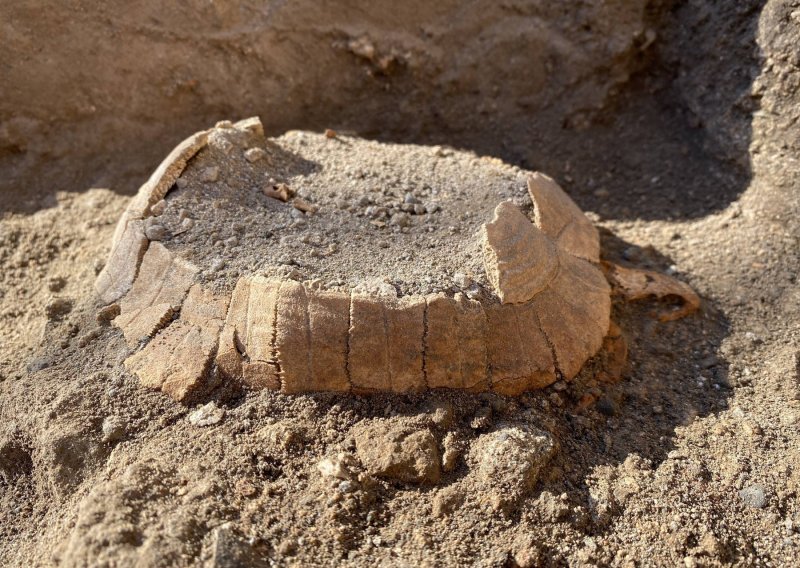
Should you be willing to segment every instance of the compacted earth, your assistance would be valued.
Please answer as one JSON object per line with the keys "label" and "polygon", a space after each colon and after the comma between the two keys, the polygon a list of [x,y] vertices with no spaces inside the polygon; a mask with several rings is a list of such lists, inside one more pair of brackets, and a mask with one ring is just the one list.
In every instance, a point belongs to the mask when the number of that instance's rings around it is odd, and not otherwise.
{"label": "compacted earth", "polygon": [[[570,7],[519,1],[478,8],[449,3],[376,4],[372,14],[344,3],[335,10],[310,3],[246,2],[170,9],[153,2],[101,7],[24,2],[2,7],[0,119],[0,560],[2,566],[126,566],[447,565],[792,566],[800,555],[800,220],[799,4],[792,1],[584,1]],[[146,388],[123,365],[131,350],[92,289],[108,257],[114,227],[138,187],[177,141],[220,120],[262,115],[268,135],[281,141],[247,166],[269,158],[287,171],[258,177],[259,191],[224,205],[204,219],[187,194],[173,193],[159,229],[165,245],[190,257],[196,249],[216,251],[195,259],[206,281],[224,286],[260,262],[300,281],[325,274],[325,287],[346,289],[390,276],[399,295],[485,286],[479,252],[458,245],[492,212],[495,195],[525,203],[523,170],[541,170],[557,180],[600,230],[603,258],[622,265],[663,272],[690,284],[703,297],[701,310],[677,321],[659,321],[664,306],[653,300],[613,303],[612,316],[628,345],[628,359],[618,379],[600,356],[576,377],[517,397],[442,390],[413,395],[283,394],[273,391],[220,392],[188,405]],[[268,232],[253,230],[271,189],[290,187],[321,215],[310,231],[305,211],[279,208]],[[493,201],[444,201],[482,183]],[[353,239],[314,227],[347,218]],[[198,161],[186,176],[221,176]],[[336,167],[354,160],[371,165],[357,170]],[[334,166],[319,170],[313,156],[323,155]],[[222,201],[210,183],[204,199]],[[402,160],[369,160],[395,152]],[[280,145],[303,157],[289,161]]]}

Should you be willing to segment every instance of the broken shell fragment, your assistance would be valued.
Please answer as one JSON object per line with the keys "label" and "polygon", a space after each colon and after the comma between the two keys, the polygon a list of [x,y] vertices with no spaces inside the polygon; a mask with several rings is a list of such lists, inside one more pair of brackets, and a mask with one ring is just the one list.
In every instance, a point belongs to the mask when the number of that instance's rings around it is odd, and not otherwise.
{"label": "broken shell fragment", "polygon": [[628,268],[604,261],[603,268],[607,276],[614,285],[614,289],[631,302],[651,297],[658,299],[677,298],[683,304],[675,310],[664,310],[657,314],[658,319],[663,322],[682,318],[698,310],[701,304],[700,298],[689,285],[665,274],[653,271]]}
{"label": "broken shell fragment", "polygon": [[502,303],[521,303],[529,300],[546,287],[555,274],[558,267],[557,253],[554,243],[544,234],[536,228],[517,206],[510,202],[503,202],[496,207],[493,220],[483,226],[484,260],[487,274]]}
{"label": "broken shell fragment", "polygon": [[312,214],[319,210],[317,206],[301,198],[295,198],[291,204],[298,210],[308,214]]}
{"label": "broken shell fragment", "polygon": [[287,202],[295,193],[285,184],[279,184],[271,187],[263,188],[262,191],[266,196],[283,202]]}
{"label": "broken shell fragment", "polygon": [[535,171],[528,179],[528,190],[535,207],[534,222],[538,228],[556,242],[559,248],[573,255],[595,263],[599,262],[599,233],[586,216],[552,178]]}

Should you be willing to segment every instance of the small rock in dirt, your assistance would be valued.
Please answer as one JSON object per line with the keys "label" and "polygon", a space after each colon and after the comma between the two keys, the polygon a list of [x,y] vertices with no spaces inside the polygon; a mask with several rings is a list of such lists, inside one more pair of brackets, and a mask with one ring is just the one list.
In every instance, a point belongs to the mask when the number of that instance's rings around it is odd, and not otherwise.
{"label": "small rock in dirt", "polygon": [[54,292],[58,292],[62,290],[65,286],[67,281],[65,277],[56,276],[58,277],[53,277],[48,280],[48,287],[49,291]]}
{"label": "small rock in dirt", "polygon": [[441,476],[440,457],[438,443],[432,432],[426,429],[418,429],[397,421],[376,420],[361,423],[354,429],[357,454],[369,473],[378,477],[410,483],[437,483]]}
{"label": "small rock in dirt", "polygon": [[532,490],[538,479],[541,471],[550,460],[555,452],[555,442],[549,433],[525,424],[503,424],[493,431],[482,435],[473,443],[469,457],[470,464],[477,478],[491,495],[493,505],[495,509],[502,509],[514,504]]}
{"label": "small rock in dirt", "polygon": [[255,147],[247,149],[244,153],[244,157],[248,162],[253,163],[263,159],[266,153],[262,148]]}
{"label": "small rock in dirt", "polygon": [[462,273],[455,273],[453,277],[453,281],[456,286],[462,289],[466,289],[473,285],[473,280],[468,276]]}
{"label": "small rock in dirt", "polygon": [[118,417],[112,416],[108,416],[103,421],[102,426],[103,442],[114,442],[123,439],[126,433],[125,423]]}
{"label": "small rock in dirt", "polygon": [[200,176],[201,181],[206,182],[216,182],[219,177],[219,168],[215,166],[205,168],[201,173]]}
{"label": "small rock in dirt", "polygon": [[31,373],[43,370],[51,366],[52,362],[51,358],[44,356],[39,356],[30,360],[27,366],[27,370]]}
{"label": "small rock in dirt", "polygon": [[192,425],[202,427],[215,425],[221,422],[225,415],[225,409],[217,407],[216,402],[210,402],[188,414],[188,420]]}
{"label": "small rock in dirt", "polygon": [[335,456],[325,458],[317,464],[318,471],[325,477],[333,478],[343,480],[351,480],[357,478],[354,471],[355,461],[351,455],[344,453],[340,453]]}
{"label": "small rock in dirt", "polygon": [[113,303],[103,307],[98,311],[96,315],[96,322],[102,325],[107,325],[120,314],[121,309],[119,303]]}
{"label": "small rock in dirt", "polygon": [[145,235],[149,241],[161,241],[169,239],[172,235],[168,229],[162,225],[158,223],[149,223],[145,229]]}
{"label": "small rock in dirt", "polygon": [[402,227],[409,227],[411,224],[411,217],[406,213],[398,213],[391,217],[390,224],[395,226]]}
{"label": "small rock in dirt", "polygon": [[50,321],[58,320],[69,314],[73,307],[73,302],[69,299],[61,297],[54,297],[49,300],[45,306],[45,314]]}
{"label": "small rock in dirt", "polygon": [[472,300],[479,300],[483,296],[483,292],[479,285],[474,284],[466,290],[465,293],[468,298]]}
{"label": "small rock in dirt", "polygon": [[739,493],[740,497],[747,506],[754,508],[763,508],[766,504],[766,496],[764,487],[759,484],[754,484],[742,489]]}
{"label": "small rock in dirt", "polygon": [[194,220],[191,218],[186,218],[184,219],[183,219],[180,225],[179,231],[181,234],[188,231],[194,227]]}
{"label": "small rock in dirt", "polygon": [[374,206],[370,205],[364,210],[364,214],[368,217],[375,219],[385,218],[389,216],[389,212],[387,208],[383,207]]}

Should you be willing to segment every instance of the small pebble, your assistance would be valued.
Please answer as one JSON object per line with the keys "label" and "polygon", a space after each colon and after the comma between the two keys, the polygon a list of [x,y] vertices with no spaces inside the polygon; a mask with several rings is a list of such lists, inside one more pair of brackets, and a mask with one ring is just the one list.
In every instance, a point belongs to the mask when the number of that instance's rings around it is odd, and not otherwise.
{"label": "small pebble", "polygon": [[195,426],[202,427],[215,425],[221,422],[225,415],[225,409],[222,409],[216,406],[215,402],[210,402],[205,405],[195,410],[189,414],[188,419],[189,423]]}
{"label": "small pebble", "polygon": [[453,280],[454,284],[460,288],[465,289],[469,288],[473,284],[473,280],[468,276],[462,273],[454,273]]}
{"label": "small pebble", "polygon": [[759,484],[755,484],[742,489],[739,493],[740,497],[747,506],[754,508],[763,508],[766,504],[766,497],[764,487]]}
{"label": "small pebble", "polygon": [[49,300],[45,307],[45,314],[49,320],[53,321],[61,318],[68,314],[73,309],[73,303],[70,299],[58,297],[54,297]]}
{"label": "small pebble", "polygon": [[407,227],[411,225],[411,219],[409,215],[405,213],[399,213],[393,216],[390,223],[395,226],[403,227]]}
{"label": "small pebble", "polygon": [[267,153],[261,148],[255,147],[247,149],[244,153],[244,156],[247,161],[251,163],[254,163],[264,158]]}
{"label": "small pebble", "polygon": [[354,457],[348,454],[342,452],[334,456],[325,458],[317,464],[318,471],[325,477],[333,478],[343,480],[352,480],[357,476],[353,470],[355,462]]}
{"label": "small pebble", "polygon": [[206,182],[216,182],[219,177],[219,168],[215,166],[205,168],[201,173],[200,176],[201,181]]}
{"label": "small pebble", "polygon": [[384,207],[373,206],[369,206],[365,209],[364,213],[367,217],[374,218],[385,218],[389,216],[388,210]]}
{"label": "small pebble", "polygon": [[59,277],[53,277],[48,280],[48,289],[52,292],[58,292],[62,290],[65,286],[67,281],[64,277],[57,276]]}
{"label": "small pebble", "polygon": [[120,313],[120,305],[117,303],[112,303],[101,308],[97,313],[96,317],[96,321],[100,324],[106,325],[116,318]]}
{"label": "small pebble", "polygon": [[148,225],[145,229],[145,235],[149,241],[160,241],[167,240],[171,235],[168,229],[162,225],[154,223]]}
{"label": "small pebble", "polygon": [[125,425],[119,417],[109,416],[104,419],[102,426],[102,432],[103,436],[102,438],[104,442],[112,442],[120,440],[125,436]]}
{"label": "small pebble", "polygon": [[479,300],[483,295],[482,289],[477,284],[473,284],[472,286],[468,288],[465,292],[466,296],[471,300]]}
{"label": "small pebble", "polygon": [[28,372],[35,372],[40,371],[49,367],[52,365],[52,360],[45,356],[43,356],[34,358],[28,363],[27,368]]}

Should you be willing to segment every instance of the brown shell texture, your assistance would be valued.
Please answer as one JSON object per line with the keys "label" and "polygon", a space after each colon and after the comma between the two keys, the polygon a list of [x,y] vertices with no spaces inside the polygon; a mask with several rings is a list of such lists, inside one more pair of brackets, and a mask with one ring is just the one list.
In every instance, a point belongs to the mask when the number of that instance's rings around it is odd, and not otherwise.
{"label": "brown shell texture", "polygon": [[[587,218],[553,180],[537,172],[531,175],[528,186],[534,204],[533,221],[511,201],[497,204],[493,219],[482,227],[485,269],[499,301],[481,303],[458,293],[453,297],[442,294],[393,298],[317,290],[305,283],[247,275],[239,279],[230,297],[219,296],[195,282],[197,268],[175,256],[160,243],[148,241],[143,228],[151,207],[165,196],[193,156],[205,145],[213,129],[192,135],[172,151],[136,195],[118,223],[107,264],[94,285],[104,303],[119,302],[120,314],[114,321],[134,351],[124,364],[145,386],[158,389],[183,402],[197,400],[225,382],[288,393],[322,391],[364,393],[381,392],[409,393],[439,388],[490,391],[511,395],[553,384],[559,377],[572,378],[599,349],[609,328],[610,288],[599,266],[599,234]],[[215,128],[240,128],[264,135],[260,120],[252,118],[234,124],[224,123]]]}

